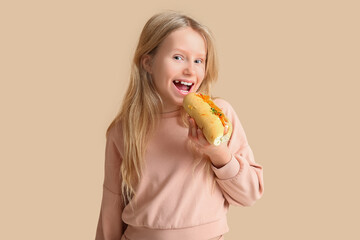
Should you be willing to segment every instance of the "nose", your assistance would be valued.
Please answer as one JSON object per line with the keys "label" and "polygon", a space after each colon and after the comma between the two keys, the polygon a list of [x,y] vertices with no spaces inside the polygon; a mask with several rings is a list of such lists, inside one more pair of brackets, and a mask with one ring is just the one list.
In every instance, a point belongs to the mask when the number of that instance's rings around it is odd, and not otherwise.
{"label": "nose", "polygon": [[184,70],[184,74],[187,75],[193,75],[195,74],[194,63],[192,62],[188,62],[185,67]]}

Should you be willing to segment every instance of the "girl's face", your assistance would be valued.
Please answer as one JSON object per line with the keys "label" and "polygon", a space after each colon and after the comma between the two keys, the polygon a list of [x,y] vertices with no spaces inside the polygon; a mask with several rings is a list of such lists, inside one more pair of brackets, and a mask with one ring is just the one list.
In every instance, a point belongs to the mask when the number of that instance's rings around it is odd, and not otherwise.
{"label": "girl's face", "polygon": [[184,96],[191,92],[196,92],[203,80],[205,75],[206,45],[204,38],[197,32],[190,27],[186,27],[175,31],[168,35],[159,46],[155,55],[151,62],[151,56],[146,56],[144,64],[148,64],[148,68],[145,67],[151,75],[157,90],[161,97],[164,103],[164,107],[163,111],[167,112],[178,109],[182,104]]}

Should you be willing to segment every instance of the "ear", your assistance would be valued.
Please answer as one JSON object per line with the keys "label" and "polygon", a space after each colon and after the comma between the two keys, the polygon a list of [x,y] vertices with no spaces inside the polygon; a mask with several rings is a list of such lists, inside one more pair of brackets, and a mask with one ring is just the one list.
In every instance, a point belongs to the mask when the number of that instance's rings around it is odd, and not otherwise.
{"label": "ear", "polygon": [[143,56],[141,62],[141,63],[143,67],[148,73],[152,74],[152,57],[149,55],[147,54]]}

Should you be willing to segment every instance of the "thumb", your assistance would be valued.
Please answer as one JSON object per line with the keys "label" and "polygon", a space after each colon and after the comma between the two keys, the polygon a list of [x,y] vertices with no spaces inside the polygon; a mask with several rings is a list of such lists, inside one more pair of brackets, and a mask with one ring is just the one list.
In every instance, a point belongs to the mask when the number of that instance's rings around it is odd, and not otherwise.
{"label": "thumb", "polygon": [[227,125],[225,125],[224,130],[224,135],[226,135],[229,129],[229,126]]}

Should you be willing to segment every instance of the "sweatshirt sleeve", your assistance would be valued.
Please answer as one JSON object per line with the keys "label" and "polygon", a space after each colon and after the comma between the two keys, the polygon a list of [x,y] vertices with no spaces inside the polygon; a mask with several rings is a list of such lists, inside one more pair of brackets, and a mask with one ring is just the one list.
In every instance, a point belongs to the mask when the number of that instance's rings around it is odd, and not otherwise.
{"label": "sweatshirt sleeve", "polygon": [[217,182],[221,188],[224,196],[230,204],[240,206],[252,206],[263,194],[264,189],[263,176],[263,170],[262,166],[255,162],[253,153],[246,138],[245,132],[236,113],[230,104],[222,99],[217,99],[216,103],[223,111],[232,123],[233,127],[233,133],[227,145],[232,155],[231,161],[219,169],[212,165],[212,168],[215,173]]}
{"label": "sweatshirt sleeve", "polygon": [[127,225],[122,221],[122,212],[124,207],[123,200],[121,192],[120,171],[120,166],[122,158],[116,146],[115,141],[113,135],[114,133],[110,132],[107,137],[105,151],[105,156],[104,177],[101,207],[98,221],[95,240],[120,240],[123,233]]}

